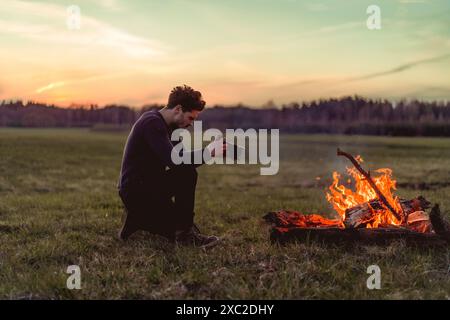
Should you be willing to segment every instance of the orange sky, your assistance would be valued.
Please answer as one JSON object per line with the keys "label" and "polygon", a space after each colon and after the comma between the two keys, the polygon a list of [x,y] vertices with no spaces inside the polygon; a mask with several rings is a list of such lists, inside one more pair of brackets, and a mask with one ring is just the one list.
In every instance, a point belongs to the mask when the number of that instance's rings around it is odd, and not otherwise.
{"label": "orange sky", "polygon": [[[242,103],[257,106],[273,99],[277,104],[356,94],[370,97],[394,99],[409,98],[447,100],[450,96],[450,36],[449,32],[450,1],[441,0],[403,0],[377,1],[381,14],[381,30],[369,30],[366,24],[368,7],[373,1],[356,0],[340,1],[261,0],[231,1],[200,0],[134,1],[109,0],[97,1],[32,1],[3,0],[0,15],[0,68],[0,99],[14,99],[35,100],[67,106],[73,103],[95,103],[100,105],[118,103],[139,106],[148,103],[165,103],[169,92],[175,85],[188,84],[201,91],[209,105]],[[74,14],[70,5],[77,5],[80,10],[80,27],[73,28]]]}

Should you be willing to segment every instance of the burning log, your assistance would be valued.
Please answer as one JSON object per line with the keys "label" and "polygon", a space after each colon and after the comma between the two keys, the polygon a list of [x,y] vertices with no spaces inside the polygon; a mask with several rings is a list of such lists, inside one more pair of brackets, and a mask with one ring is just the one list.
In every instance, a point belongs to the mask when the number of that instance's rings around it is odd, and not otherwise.
{"label": "burning log", "polygon": [[345,219],[344,221],[345,227],[350,228],[366,227],[368,223],[371,223],[375,217],[374,210],[379,210],[383,208],[379,200],[376,199],[369,202],[366,202],[357,206],[350,208],[345,211]]}
{"label": "burning log", "polygon": [[281,228],[285,228],[285,229],[294,227],[301,228],[316,227],[314,228],[329,227],[342,227],[342,220],[335,220],[327,219],[319,215],[313,214],[308,215],[304,215],[296,211],[281,210],[277,212],[270,212],[263,218],[268,222]]}
{"label": "burning log", "polygon": [[[448,246],[450,243],[450,224],[441,217],[437,204],[430,214],[432,227],[436,232],[429,230],[416,231],[410,228],[388,225],[376,228],[356,228],[339,226],[338,221],[324,218],[314,214],[315,218],[310,218],[310,215],[303,215],[295,211],[287,211],[269,212],[263,218],[273,226],[270,236],[270,241],[282,244],[295,241],[307,242],[314,241],[336,244],[353,244],[358,243],[366,245],[386,245],[396,240],[403,240],[407,245],[426,246]],[[317,224],[324,221],[328,224]],[[300,223],[295,222],[300,218]],[[311,223],[304,223],[311,220]],[[321,220],[316,220],[318,216]]]}
{"label": "burning log", "polygon": [[406,216],[407,216],[414,212],[427,209],[431,206],[431,203],[422,196],[418,196],[418,197],[411,200],[407,200],[403,199],[400,200],[400,204]]}
{"label": "burning log", "polygon": [[418,232],[426,233],[433,232],[433,228],[430,219],[429,214],[424,211],[415,211],[408,216],[407,221],[407,228]]}
{"label": "burning log", "polygon": [[[351,227],[352,228],[365,227],[375,219],[377,210],[384,210],[383,205],[379,199],[375,199],[345,210],[345,218],[344,223],[347,228]],[[402,199],[400,200],[400,204],[402,208],[404,214],[407,218],[411,213],[419,211],[423,211],[429,208],[431,203],[421,196],[410,200]]]}
{"label": "burning log", "polygon": [[[330,243],[336,243],[387,244],[394,240],[402,240],[408,244],[424,246],[448,246],[450,242],[450,224],[443,219],[440,213],[439,206],[435,205],[429,214],[425,211],[430,207],[431,203],[421,196],[410,200],[400,199],[392,193],[396,188],[396,181],[392,177],[392,169],[384,168],[376,170],[378,175],[371,177],[369,173],[365,172],[359,164],[362,160],[360,156],[354,157],[338,149],[338,155],[342,155],[350,159],[356,168],[347,168],[347,172],[354,180],[355,191],[339,182],[340,174],[333,171],[333,180],[326,197],[338,215],[338,219],[329,219],[317,214],[305,215],[299,212],[283,210],[266,214],[264,218],[272,227],[270,238],[272,242],[286,243],[294,240],[305,241],[320,241]],[[348,179],[347,185],[351,184],[352,180]]]}
{"label": "burning log", "polygon": [[337,155],[340,156],[344,156],[348,158],[359,172],[365,177],[370,185],[376,193],[380,200],[391,212],[399,221],[403,221],[401,214],[397,213],[395,209],[392,207],[383,194],[376,185],[372,179],[369,173],[366,172],[359,164],[353,156],[343,151],[338,148],[337,151]]}

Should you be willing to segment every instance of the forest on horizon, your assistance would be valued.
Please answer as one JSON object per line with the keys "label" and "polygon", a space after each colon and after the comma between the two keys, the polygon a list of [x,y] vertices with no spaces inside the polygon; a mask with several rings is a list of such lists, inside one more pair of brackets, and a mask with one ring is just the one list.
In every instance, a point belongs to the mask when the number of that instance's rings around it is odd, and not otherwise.
{"label": "forest on horizon", "polygon": [[[310,102],[286,104],[278,107],[271,100],[261,108],[257,108],[240,104],[233,106],[226,106],[216,105],[212,107],[208,107],[201,113],[199,120],[203,120],[203,128],[215,128],[222,129],[231,128],[254,129],[267,128],[277,128],[282,133],[315,133],[338,134],[388,135],[397,136],[450,136],[450,102],[432,102],[415,100],[403,101],[394,104],[387,100],[380,99],[376,100],[357,96],[318,100]],[[94,105],[76,105],[66,108],[30,101],[26,102],[2,100],[0,104],[0,127],[88,127],[99,130],[128,130],[144,111],[165,107],[159,104],[150,104],[135,108],[125,105],[112,104],[101,107]]]}

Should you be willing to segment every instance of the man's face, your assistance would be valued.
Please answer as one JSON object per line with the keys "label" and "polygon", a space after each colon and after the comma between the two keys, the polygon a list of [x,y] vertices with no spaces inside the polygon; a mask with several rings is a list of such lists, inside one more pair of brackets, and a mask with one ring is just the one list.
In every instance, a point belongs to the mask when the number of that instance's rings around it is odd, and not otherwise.
{"label": "man's face", "polygon": [[193,121],[195,121],[200,113],[202,111],[196,110],[195,110],[183,112],[181,106],[177,106],[174,111],[175,113],[174,119],[175,123],[178,128],[187,128],[192,125]]}

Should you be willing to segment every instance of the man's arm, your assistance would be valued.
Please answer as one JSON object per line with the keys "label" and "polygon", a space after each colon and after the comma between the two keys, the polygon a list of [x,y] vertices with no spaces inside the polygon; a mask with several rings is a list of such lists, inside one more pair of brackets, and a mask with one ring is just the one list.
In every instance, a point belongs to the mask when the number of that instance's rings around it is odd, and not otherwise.
{"label": "man's arm", "polygon": [[[173,163],[171,155],[172,153],[173,146],[170,140],[169,135],[167,129],[165,125],[156,120],[151,120],[146,124],[143,134],[145,140],[147,144],[151,149],[158,157],[164,165],[170,168],[177,166],[177,164]],[[194,160],[196,156],[202,160],[201,164],[195,164],[196,168],[197,167],[205,163],[203,157],[203,153],[204,149],[197,149],[199,150],[188,151],[186,152],[190,154],[191,164],[179,164],[182,165],[194,165]]]}

